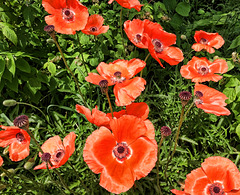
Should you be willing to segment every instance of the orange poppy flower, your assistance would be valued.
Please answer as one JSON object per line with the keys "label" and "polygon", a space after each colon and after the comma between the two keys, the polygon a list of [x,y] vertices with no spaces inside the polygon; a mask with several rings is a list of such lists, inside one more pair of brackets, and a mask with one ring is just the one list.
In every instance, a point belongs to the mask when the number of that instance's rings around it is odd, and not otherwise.
{"label": "orange poppy flower", "polygon": [[214,73],[224,73],[228,71],[228,66],[226,61],[222,59],[217,59],[212,62],[211,62],[205,57],[199,58],[194,56],[187,64],[187,65],[182,66],[180,72],[183,77],[187,79],[192,79],[192,82],[198,82],[213,81],[217,82],[218,81],[223,77]]}
{"label": "orange poppy flower", "polygon": [[184,59],[182,51],[179,48],[170,46],[176,43],[176,35],[165,31],[160,29],[156,26],[153,28],[149,28],[145,27],[146,35],[148,42],[148,49],[152,57],[156,60],[157,60],[159,64],[163,67],[162,63],[161,63],[160,59],[162,59],[171,65],[176,65]]}
{"label": "orange poppy flower", "polygon": [[[142,6],[138,0],[116,0],[122,7],[129,9],[133,8],[137,10],[138,12],[140,11]],[[114,0],[109,0],[108,4],[111,4]]]}
{"label": "orange poppy flower", "polygon": [[195,103],[198,108],[203,109],[206,113],[210,113],[214,114],[218,116],[223,115],[229,115],[231,114],[229,110],[226,108],[225,107],[227,104],[225,102],[226,99],[228,99],[225,94],[224,94],[220,92],[215,89],[209,87],[205,85],[199,84],[197,83],[195,86],[194,93],[196,96],[196,93],[201,95],[197,95],[199,99],[195,99]]}
{"label": "orange poppy flower", "polygon": [[107,81],[108,86],[110,86],[115,84],[114,89],[114,93],[116,98],[116,102],[115,100],[117,106],[123,106],[128,105],[138,97],[145,88],[144,86],[146,82],[143,78],[139,77],[134,77],[132,80],[131,78],[141,71],[145,66],[146,64],[145,62],[139,59],[133,59],[129,61],[120,59],[108,64],[107,64],[103,62],[100,63],[97,68],[96,68],[100,75],[99,75],[95,73],[89,73],[87,77],[85,78],[87,81],[97,85],[103,80]]}
{"label": "orange poppy flower", "polygon": [[14,126],[4,126],[0,125],[0,129],[1,128],[5,130],[0,131],[0,147],[7,147],[9,144],[9,150],[8,148],[10,159],[13,161],[19,161],[24,159],[28,156],[30,151],[29,147],[30,143],[30,139],[31,139],[28,133],[24,130]]}
{"label": "orange poppy flower", "polygon": [[134,19],[131,21],[132,20],[125,21],[124,26],[124,30],[128,37],[131,42],[137,47],[147,49],[148,47],[148,42],[147,38],[144,38],[146,31],[146,30],[154,28],[163,29],[160,24],[152,22],[146,19],[143,21],[139,19]]}
{"label": "orange poppy flower", "polygon": [[43,0],[42,3],[43,6],[48,13],[52,15],[45,16],[45,20],[48,25],[54,25],[54,28],[56,32],[64,34],[75,34],[76,32],[77,31],[82,30],[85,28],[89,16],[87,7],[83,6],[78,0]]}
{"label": "orange poppy flower", "polygon": [[93,14],[95,15],[91,15],[88,19],[87,25],[85,27],[82,31],[84,34],[91,35],[95,35],[95,36],[100,34],[105,33],[108,31],[109,27],[110,26],[103,26],[104,18],[101,16],[97,14]]}
{"label": "orange poppy flower", "polygon": [[201,168],[197,168],[187,175],[187,179],[185,181],[185,187],[184,191],[180,191],[175,189],[171,190],[171,192],[177,195],[198,195],[202,194],[211,195],[234,195],[240,194],[240,173],[236,165],[230,160],[226,158],[217,156],[207,158],[201,165]]}
{"label": "orange poppy flower", "polygon": [[210,53],[214,53],[215,52],[214,48],[219,49],[224,43],[225,42],[223,38],[217,33],[210,33],[200,30],[195,32],[194,38],[197,43],[194,43],[191,48],[198,52],[199,51],[203,50],[203,49]]}
{"label": "orange poppy flower", "polygon": [[2,157],[0,155],[0,166],[2,166],[3,162],[4,162]]}
{"label": "orange poppy flower", "polygon": [[148,130],[145,125],[144,121],[136,116],[125,115],[119,118],[111,120],[110,125],[112,131],[103,126],[96,130],[87,138],[83,153],[84,160],[92,171],[97,174],[101,173],[100,180],[100,185],[109,191],[118,194],[128,190],[134,185],[134,181],[146,176],[154,168],[157,158],[157,144],[155,140],[152,140],[146,136]]}
{"label": "orange poppy flower", "polygon": [[[75,150],[75,141],[76,135],[74,132],[70,132],[63,140],[63,143],[58,135],[50,138],[46,141],[45,142],[41,147],[44,153],[39,152],[39,158],[40,156],[43,160],[43,155],[45,156],[49,156],[49,159],[52,165],[51,167],[48,163],[49,169],[57,168],[65,164],[69,158],[73,153]],[[41,169],[46,169],[46,162],[43,162],[43,163],[35,167],[34,170]]]}

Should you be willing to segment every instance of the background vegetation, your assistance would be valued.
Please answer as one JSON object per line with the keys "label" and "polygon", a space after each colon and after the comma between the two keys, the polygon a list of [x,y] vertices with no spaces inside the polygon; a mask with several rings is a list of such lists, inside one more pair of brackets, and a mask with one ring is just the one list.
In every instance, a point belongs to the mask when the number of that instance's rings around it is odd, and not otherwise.
{"label": "background vegetation", "polygon": [[[166,125],[172,128],[173,135],[177,128],[181,109],[181,103],[177,94],[184,90],[193,91],[193,83],[189,80],[182,78],[179,71],[181,66],[186,64],[193,56],[212,58],[218,56],[228,61],[229,69],[220,82],[216,83],[210,82],[210,86],[226,94],[228,98],[228,109],[233,113],[229,116],[218,117],[212,114],[208,114],[196,107],[191,110],[181,129],[179,145],[173,159],[168,168],[168,179],[164,178],[163,172],[168,154],[169,147],[171,147],[173,136],[165,140],[162,147],[160,169],[160,184],[164,194],[170,194],[171,188],[179,188],[179,183],[185,180],[187,174],[200,165],[203,160],[210,156],[218,155],[230,158],[240,169],[240,103],[240,63],[238,56],[240,49],[240,7],[238,1],[180,0],[139,0],[144,5],[140,12],[123,8],[123,22],[134,18],[147,19],[160,23],[166,31],[177,35],[177,46],[183,51],[185,60],[176,66],[171,66],[164,62],[165,69],[161,68],[156,60],[150,57],[144,70],[143,75],[147,82],[146,89],[136,101],[141,102],[146,102],[150,108],[149,118],[154,124],[156,131],[156,141],[160,140],[160,127]],[[69,160],[75,166],[80,176],[81,182],[67,163],[59,169],[69,187],[79,194],[85,194],[84,183],[92,194],[110,194],[99,186],[99,175],[94,175],[83,160],[82,152],[86,139],[96,127],[89,123],[85,117],[76,112],[75,104],[84,104],[77,91],[74,81],[69,74],[53,41],[43,30],[45,24],[44,17],[49,14],[43,9],[40,0],[8,0],[0,2],[0,102],[9,99],[14,99],[20,103],[13,107],[5,107],[0,104],[0,124],[11,125],[14,118],[22,114],[29,116],[31,129],[40,144],[53,135],[59,135],[62,139],[68,133],[73,131],[78,135],[76,141],[76,150]],[[81,84],[80,88],[91,109],[97,104],[101,111],[110,112],[107,102],[99,87],[88,83],[84,79],[87,74],[82,59],[82,54],[88,71],[96,72],[95,68],[102,61],[107,63],[119,59],[126,59],[139,58],[144,60],[149,51],[137,48],[130,42],[124,33],[124,39],[127,56],[125,58],[120,31],[120,14],[121,6],[116,2],[109,5],[106,0],[82,0],[81,3],[88,7],[90,15],[99,14],[105,18],[104,24],[110,26],[109,31],[97,37],[85,35],[79,32],[82,48],[79,47],[76,35],[68,35],[58,34],[57,37],[61,47],[64,51],[68,63]],[[10,161],[7,154],[3,155],[5,169],[13,169],[20,182],[30,187],[27,193],[21,185],[15,189],[2,185],[2,193],[9,194],[56,194],[60,192],[56,189],[46,171],[40,170],[36,171],[24,169],[24,165],[29,159],[34,158],[36,166],[40,162],[35,144],[31,142],[31,152],[29,157],[17,163]],[[196,30],[203,30],[209,32],[217,32],[225,39],[225,44],[213,54],[202,52],[197,53],[190,48],[194,42],[193,36]],[[156,167],[148,176],[136,182],[135,186],[124,194],[154,194],[159,192],[156,186]],[[32,189],[33,184],[32,180],[42,184],[41,190]],[[40,109],[43,113],[31,106],[20,104],[24,102],[35,106]],[[0,180],[11,182],[6,176],[2,175]],[[22,180],[19,176],[29,178],[28,184]],[[110,90],[112,103],[116,99]],[[181,35],[185,35],[187,39],[181,39]],[[233,51],[237,56],[232,58]],[[120,108],[114,107],[115,112]],[[1,148],[1,153],[5,150]]]}

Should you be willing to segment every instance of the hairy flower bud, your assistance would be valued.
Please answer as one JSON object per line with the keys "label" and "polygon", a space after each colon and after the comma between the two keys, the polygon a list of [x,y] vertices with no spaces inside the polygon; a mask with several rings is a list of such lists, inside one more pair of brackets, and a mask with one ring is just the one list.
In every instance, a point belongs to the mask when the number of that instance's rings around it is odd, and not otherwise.
{"label": "hairy flower bud", "polygon": [[31,168],[33,167],[35,163],[35,159],[34,158],[30,158],[24,165],[24,168],[27,170],[33,169]]}
{"label": "hairy flower bud", "polygon": [[11,106],[15,106],[17,103],[17,101],[12,99],[8,99],[10,100],[5,100],[3,101],[3,105],[6,106],[10,107]]}

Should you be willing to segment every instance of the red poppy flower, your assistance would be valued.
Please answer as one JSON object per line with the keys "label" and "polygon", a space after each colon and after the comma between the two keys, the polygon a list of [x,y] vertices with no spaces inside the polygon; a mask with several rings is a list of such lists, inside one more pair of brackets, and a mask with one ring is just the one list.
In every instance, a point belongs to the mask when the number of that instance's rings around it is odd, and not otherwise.
{"label": "red poppy flower", "polygon": [[217,59],[212,62],[211,62],[206,58],[205,57],[199,58],[194,56],[187,64],[187,65],[182,66],[180,72],[183,77],[187,79],[192,79],[192,82],[198,82],[213,81],[217,82],[218,81],[223,77],[214,73],[223,73],[227,72],[228,68],[227,62],[225,60],[221,59]]}
{"label": "red poppy flower", "polygon": [[152,22],[148,20],[147,19],[143,21],[139,19],[133,19],[135,20],[130,21],[132,20],[125,21],[124,26],[124,30],[128,37],[131,42],[137,47],[147,49],[148,47],[148,42],[146,38],[143,38],[146,32],[146,30],[154,28],[163,29],[160,24]]}
{"label": "red poppy flower", "polygon": [[9,144],[9,150],[8,148],[10,159],[13,161],[19,161],[25,159],[29,154],[30,148],[29,150],[30,140],[31,139],[30,137],[26,131],[14,126],[4,126],[0,125],[0,128],[5,129],[2,131],[0,131],[0,147],[7,147]]}
{"label": "red poppy flower", "polygon": [[101,16],[97,14],[93,14],[95,15],[91,15],[88,19],[87,25],[85,27],[82,31],[84,34],[91,35],[97,35],[108,32],[109,26],[103,26],[104,18]]}
{"label": "red poppy flower", "polygon": [[110,86],[115,84],[114,89],[114,93],[116,97],[116,101],[115,101],[117,106],[123,106],[128,105],[138,97],[145,88],[144,86],[146,82],[143,78],[139,77],[134,77],[132,80],[131,78],[141,71],[145,66],[146,64],[145,62],[139,59],[133,59],[129,61],[120,59],[108,64],[107,64],[103,62],[100,63],[97,68],[96,68],[100,75],[99,75],[95,73],[89,73],[87,77],[85,78],[87,81],[97,85],[102,81],[107,81],[108,86]]}
{"label": "red poppy flower", "polygon": [[2,157],[0,155],[0,166],[2,166],[3,162],[4,162]]}
{"label": "red poppy flower", "polygon": [[128,190],[134,185],[134,181],[146,176],[154,168],[157,158],[157,145],[156,141],[151,140],[146,136],[148,129],[147,129],[143,120],[134,116],[125,115],[117,119],[112,119],[110,123],[111,131],[105,127],[101,127],[93,132],[87,139],[83,152],[84,161],[88,164],[89,168],[96,174],[101,173],[100,180],[100,185],[109,191],[118,194]]}
{"label": "red poppy flower", "polygon": [[[133,8],[137,10],[138,12],[140,11],[142,6],[138,0],[116,0],[122,7],[129,9]],[[109,0],[108,4],[111,4],[114,0]]]}
{"label": "red poppy flower", "polygon": [[88,13],[88,9],[84,6],[77,0],[43,0],[42,3],[43,6],[48,13],[52,15],[45,16],[45,20],[48,25],[54,25],[54,28],[56,32],[64,34],[74,34],[79,30],[83,30],[86,26],[89,14]]}
{"label": "red poppy flower", "polygon": [[198,96],[198,99],[195,100],[195,103],[198,108],[203,109],[206,113],[210,113],[214,114],[218,116],[223,115],[229,115],[231,114],[229,110],[223,106],[226,106],[225,100],[228,99],[225,94],[224,94],[220,92],[215,89],[209,87],[205,85],[199,84],[198,83],[195,85],[194,94]]}
{"label": "red poppy flower", "polygon": [[[76,135],[74,132],[70,132],[63,140],[63,143],[58,135],[50,138],[46,141],[45,142],[41,147],[44,153],[39,153],[40,158],[44,154],[45,156],[49,156],[52,166],[48,165],[49,167],[49,169],[57,168],[65,164],[69,158],[73,153],[75,150],[75,141]],[[46,169],[46,162],[43,162],[43,163],[35,167],[34,170],[41,169]]]}
{"label": "red poppy flower", "polygon": [[165,31],[158,28],[157,26],[153,28],[145,27],[146,34],[145,38],[146,37],[148,41],[148,49],[152,57],[156,60],[157,60],[159,64],[163,67],[162,63],[161,63],[160,59],[162,59],[171,65],[176,65],[184,59],[182,51],[179,48],[170,46],[176,43],[176,35]]}
{"label": "red poppy flower", "polygon": [[226,158],[217,156],[207,158],[201,165],[201,168],[197,168],[187,175],[187,179],[185,181],[185,187],[184,191],[175,190],[171,190],[172,193],[179,195],[217,195],[240,195],[240,173],[236,165],[230,160]]}
{"label": "red poppy flower", "polygon": [[194,38],[197,43],[195,43],[192,45],[192,49],[194,49],[196,51],[200,51],[204,49],[208,52],[210,53],[214,53],[216,51],[213,48],[219,49],[224,43],[225,42],[223,38],[217,33],[210,33],[200,30],[195,32]]}

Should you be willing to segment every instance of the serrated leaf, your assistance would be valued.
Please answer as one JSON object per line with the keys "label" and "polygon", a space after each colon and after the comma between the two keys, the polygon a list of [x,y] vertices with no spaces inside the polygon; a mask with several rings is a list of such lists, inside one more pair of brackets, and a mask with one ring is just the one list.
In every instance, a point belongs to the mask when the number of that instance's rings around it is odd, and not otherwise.
{"label": "serrated leaf", "polygon": [[185,2],[182,2],[178,3],[178,4],[176,8],[176,12],[180,15],[185,17],[190,15],[189,14],[191,8],[190,4],[189,4]]}
{"label": "serrated leaf", "polygon": [[17,36],[15,32],[7,26],[5,26],[2,28],[2,32],[4,36],[8,39],[15,45],[17,45]]}
{"label": "serrated leaf", "polygon": [[6,66],[8,70],[12,73],[13,77],[15,76],[16,67],[14,58],[13,58],[12,54],[8,54],[6,60]]}
{"label": "serrated leaf", "polygon": [[22,58],[18,58],[20,59],[17,59],[15,63],[16,63],[16,67],[20,70],[24,72],[29,73],[31,72],[31,68],[27,61]]}

